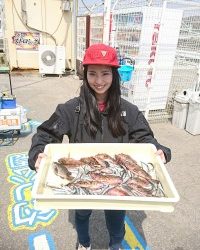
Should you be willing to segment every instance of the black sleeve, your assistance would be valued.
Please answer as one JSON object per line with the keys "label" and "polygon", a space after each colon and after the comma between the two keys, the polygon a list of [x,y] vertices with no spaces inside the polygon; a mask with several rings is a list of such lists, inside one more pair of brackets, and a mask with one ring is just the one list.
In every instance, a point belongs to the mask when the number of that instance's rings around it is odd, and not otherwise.
{"label": "black sleeve", "polygon": [[[166,162],[169,162],[171,159],[171,150],[168,148],[158,143],[156,139],[155,140],[153,132],[151,129],[147,121],[142,113],[137,108],[134,113],[136,114],[135,117],[135,119],[133,119],[131,125],[129,125],[129,139],[130,143],[132,141],[138,143],[151,143],[155,145],[157,149],[161,149],[163,152],[165,156],[166,160]],[[134,117],[134,116],[135,115],[131,116]]]}
{"label": "black sleeve", "polygon": [[65,134],[69,136],[70,136],[71,126],[71,120],[70,115],[66,112],[64,104],[59,104],[61,105],[58,105],[56,110],[49,119],[44,122],[37,128],[37,132],[36,133],[32,138],[32,144],[28,154],[28,163],[30,168],[34,170],[35,170],[35,164],[37,157],[39,153],[43,152],[46,145],[52,143],[61,143]]}

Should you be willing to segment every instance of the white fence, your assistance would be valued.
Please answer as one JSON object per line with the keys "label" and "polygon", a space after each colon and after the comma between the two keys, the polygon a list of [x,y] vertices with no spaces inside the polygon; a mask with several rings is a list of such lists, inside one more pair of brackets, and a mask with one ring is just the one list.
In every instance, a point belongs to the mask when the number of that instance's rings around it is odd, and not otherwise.
{"label": "white fence", "polygon": [[[196,3],[191,1],[176,1],[170,2],[164,1],[129,1],[121,0],[121,1],[112,1],[110,31],[110,44],[119,48],[122,57],[128,57],[135,60],[135,69],[131,81],[122,84],[122,94],[124,98],[137,105],[143,111],[150,121],[163,121],[172,117],[173,106],[173,102],[175,94],[187,88],[194,88],[199,81],[200,47],[200,3]],[[103,37],[103,14],[91,14],[90,31],[90,44],[95,43],[95,33],[98,38],[96,42],[101,42]]]}

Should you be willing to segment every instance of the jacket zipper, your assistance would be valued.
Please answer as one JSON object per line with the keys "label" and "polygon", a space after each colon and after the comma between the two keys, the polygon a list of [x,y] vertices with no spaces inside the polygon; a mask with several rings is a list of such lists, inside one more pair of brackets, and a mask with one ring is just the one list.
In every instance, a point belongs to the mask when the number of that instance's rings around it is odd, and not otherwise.
{"label": "jacket zipper", "polygon": [[101,114],[102,119],[101,126],[101,131],[102,129],[101,134],[101,139],[102,143],[104,140],[103,131],[105,130],[103,129],[104,121],[103,123],[104,118]]}

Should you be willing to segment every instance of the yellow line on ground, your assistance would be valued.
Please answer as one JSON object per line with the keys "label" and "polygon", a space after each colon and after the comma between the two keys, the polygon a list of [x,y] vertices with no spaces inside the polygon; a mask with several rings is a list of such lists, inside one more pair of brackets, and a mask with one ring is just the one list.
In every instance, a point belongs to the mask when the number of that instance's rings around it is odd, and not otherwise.
{"label": "yellow line on ground", "polygon": [[143,246],[141,244],[136,237],[134,233],[131,229],[127,223],[125,223],[125,227],[126,231],[125,238],[124,238],[130,247],[130,248],[134,250],[135,248],[139,250],[144,250]]}

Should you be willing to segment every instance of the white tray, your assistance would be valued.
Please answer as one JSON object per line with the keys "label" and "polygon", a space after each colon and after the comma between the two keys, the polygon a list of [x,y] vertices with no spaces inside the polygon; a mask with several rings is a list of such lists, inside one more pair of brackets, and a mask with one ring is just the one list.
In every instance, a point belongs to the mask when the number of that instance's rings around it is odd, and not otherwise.
{"label": "white tray", "polygon": [[[35,207],[38,209],[46,208],[55,209],[105,209],[122,210],[120,209],[129,210],[150,210],[166,212],[173,212],[175,203],[179,201],[179,196],[173,183],[166,169],[159,156],[155,155],[156,149],[153,144],[141,143],[87,143],[81,144],[75,143],[77,144],[50,144],[45,147],[45,154],[48,156],[44,159],[42,159],[40,167],[36,177],[32,192],[32,196],[35,201]],[[146,162],[150,162],[154,165],[158,178],[162,184],[166,197],[149,197],[127,196],[94,195],[72,195],[54,194],[51,188],[47,187],[45,184],[53,161],[62,157],[70,157],[76,159],[83,157],[93,156],[99,153],[106,153],[112,156],[121,153],[128,154],[135,160]]]}

